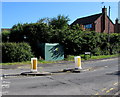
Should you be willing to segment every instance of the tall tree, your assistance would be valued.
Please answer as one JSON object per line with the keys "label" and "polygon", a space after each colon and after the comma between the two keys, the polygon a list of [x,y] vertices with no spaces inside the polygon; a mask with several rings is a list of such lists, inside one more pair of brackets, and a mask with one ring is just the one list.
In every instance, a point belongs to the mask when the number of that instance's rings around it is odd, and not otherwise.
{"label": "tall tree", "polygon": [[51,19],[49,23],[49,24],[53,26],[54,29],[64,29],[68,28],[68,21],[69,21],[71,20],[67,17],[69,16],[59,15],[56,17]]}
{"label": "tall tree", "polygon": [[22,42],[24,38],[23,35],[23,24],[17,23],[19,24],[14,25],[11,30],[10,37],[10,41],[13,42]]}
{"label": "tall tree", "polygon": [[50,20],[51,19],[47,17],[45,18],[40,19],[36,22],[39,23],[44,23],[48,25],[49,25]]}

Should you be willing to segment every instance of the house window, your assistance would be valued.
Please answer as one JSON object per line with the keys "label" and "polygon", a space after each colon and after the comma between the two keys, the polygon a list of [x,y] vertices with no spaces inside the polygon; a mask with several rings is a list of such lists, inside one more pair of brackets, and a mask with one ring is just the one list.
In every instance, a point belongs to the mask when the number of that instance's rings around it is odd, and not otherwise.
{"label": "house window", "polygon": [[84,25],[85,29],[89,29],[92,28],[92,24],[88,24]]}

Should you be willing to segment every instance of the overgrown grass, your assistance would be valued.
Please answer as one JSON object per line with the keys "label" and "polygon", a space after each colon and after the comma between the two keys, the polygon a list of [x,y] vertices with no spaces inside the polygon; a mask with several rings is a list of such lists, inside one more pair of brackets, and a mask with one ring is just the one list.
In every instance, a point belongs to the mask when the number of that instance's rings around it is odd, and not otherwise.
{"label": "overgrown grass", "polygon": [[[106,58],[117,57],[119,55],[117,54],[115,55],[105,55],[93,56],[90,57],[90,55],[86,55],[86,59],[84,57],[84,55],[78,55],[81,56],[82,60],[89,60],[98,59],[102,59]],[[67,61],[74,61],[74,57],[76,56],[70,55],[69,54],[68,58],[64,59]]]}
{"label": "overgrown grass", "polygon": [[22,65],[27,64],[31,64],[31,62],[29,61],[25,61],[27,62],[19,62],[7,63],[0,63],[0,65]]}
{"label": "overgrown grass", "polygon": [[[26,61],[28,62],[19,62],[7,63],[0,63],[0,65],[24,65],[31,64],[31,61]],[[48,61],[42,60],[38,60],[38,64],[44,64],[55,63],[62,62],[60,61]]]}
{"label": "overgrown grass", "polygon": [[100,56],[92,56],[91,59],[102,59],[106,58],[117,57],[119,55],[102,55]]}
{"label": "overgrown grass", "polygon": [[[119,54],[115,55],[105,55],[95,56],[91,56],[91,59],[89,55],[87,55],[87,59],[84,59],[84,55],[80,55],[82,59],[82,61],[85,60],[89,60],[102,59],[106,58],[117,57],[118,55]],[[7,63],[0,63],[0,65],[24,65],[31,64],[31,61],[26,61],[28,62],[21,62]],[[38,60],[38,64],[45,64],[54,63],[58,63],[64,61],[64,60],[60,61],[48,61],[42,60]],[[74,57],[76,56],[70,55],[66,58],[65,58],[65,61],[74,61]]]}

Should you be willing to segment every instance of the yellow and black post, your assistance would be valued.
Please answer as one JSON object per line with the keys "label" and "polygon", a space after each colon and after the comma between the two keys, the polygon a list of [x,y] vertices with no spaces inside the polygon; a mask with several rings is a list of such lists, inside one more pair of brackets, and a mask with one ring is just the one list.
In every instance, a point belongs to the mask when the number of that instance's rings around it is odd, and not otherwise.
{"label": "yellow and black post", "polygon": [[31,65],[32,63],[31,70],[33,72],[37,72],[37,58],[31,58]]}
{"label": "yellow and black post", "polygon": [[75,59],[75,69],[82,69],[81,64],[81,57],[79,56],[77,56],[73,59]]}

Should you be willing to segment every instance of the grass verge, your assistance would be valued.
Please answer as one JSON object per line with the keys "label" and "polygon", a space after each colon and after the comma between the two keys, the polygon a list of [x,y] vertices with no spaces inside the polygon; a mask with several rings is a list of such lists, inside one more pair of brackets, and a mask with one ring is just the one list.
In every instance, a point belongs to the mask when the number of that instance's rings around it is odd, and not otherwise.
{"label": "grass verge", "polygon": [[[88,58],[84,59],[84,55],[80,55],[82,59],[82,61],[85,60],[90,60],[101,59],[114,57],[118,57],[118,53],[117,55],[105,55],[95,56],[91,56],[91,59],[89,55],[85,56]],[[0,65],[24,65],[31,64],[31,61],[26,61],[28,62],[21,62],[7,63],[0,63]],[[38,60],[38,64],[44,64],[55,63],[59,63],[63,61],[64,61],[63,59],[62,61],[48,61],[42,60]],[[74,57],[76,56],[72,55],[68,55],[68,56],[69,57],[65,58],[65,61],[70,61],[74,61]]]}
{"label": "grass verge", "polygon": [[[82,61],[85,60],[90,60],[101,59],[107,58],[118,57],[118,54],[114,55],[103,55],[95,56],[91,56],[91,57],[90,59],[90,55],[86,55],[86,59],[84,57],[84,55],[80,55],[82,59]],[[74,56],[73,55],[69,55],[68,58],[64,59],[67,61],[74,61]]]}

